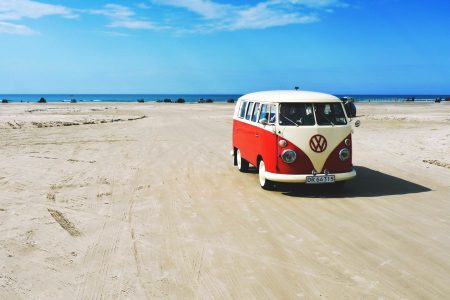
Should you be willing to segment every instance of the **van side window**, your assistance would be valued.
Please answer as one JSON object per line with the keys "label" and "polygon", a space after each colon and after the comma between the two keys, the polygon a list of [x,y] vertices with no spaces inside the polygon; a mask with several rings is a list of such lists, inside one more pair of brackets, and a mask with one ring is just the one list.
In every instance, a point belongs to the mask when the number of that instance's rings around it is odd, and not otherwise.
{"label": "van side window", "polygon": [[268,122],[269,117],[269,113],[267,104],[261,104],[260,115],[258,121],[258,122],[263,119],[266,119]]}
{"label": "van side window", "polygon": [[253,102],[249,102],[248,106],[247,115],[246,113],[246,118],[244,119],[249,120],[250,120],[253,112],[254,103]]}
{"label": "van side window", "polygon": [[269,105],[270,110],[269,113],[269,121],[268,119],[269,124],[275,124],[276,120],[276,115],[277,111],[276,113],[277,106],[274,104],[270,104],[272,105]]}
{"label": "van side window", "polygon": [[254,108],[254,110],[253,115],[251,120],[254,122],[258,121],[257,120],[259,109],[259,107],[260,103],[255,103]]}
{"label": "van side window", "polygon": [[246,101],[242,101],[241,104],[239,114],[239,118],[244,118],[246,110],[247,104],[247,102]]}

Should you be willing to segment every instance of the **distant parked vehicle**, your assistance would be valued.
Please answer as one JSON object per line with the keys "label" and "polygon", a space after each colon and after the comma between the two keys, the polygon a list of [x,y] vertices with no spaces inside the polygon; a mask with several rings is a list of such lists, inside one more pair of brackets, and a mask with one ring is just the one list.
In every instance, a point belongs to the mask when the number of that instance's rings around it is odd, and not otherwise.
{"label": "distant parked vehicle", "polygon": [[145,100],[141,98],[142,99],[138,99],[137,102],[140,103],[144,103],[145,101]]}
{"label": "distant parked vehicle", "polygon": [[229,103],[233,103],[236,101],[233,99],[227,99],[227,101],[225,102]]}
{"label": "distant parked vehicle", "polygon": [[77,100],[76,99],[72,99],[71,98],[70,103],[77,103]]}
{"label": "distant parked vehicle", "polygon": [[185,103],[185,99],[181,98],[179,98],[174,102],[179,103]]}
{"label": "distant parked vehicle", "polygon": [[9,102],[9,100],[7,99],[2,99],[2,102],[0,103],[4,103],[4,104]]}
{"label": "distant parked vehicle", "polygon": [[350,97],[340,97],[340,100],[343,102],[344,106],[347,116],[351,118],[356,117],[356,107],[354,103],[354,98]]}
{"label": "distant parked vehicle", "polygon": [[47,103],[46,99],[42,97],[38,100],[38,103]]}

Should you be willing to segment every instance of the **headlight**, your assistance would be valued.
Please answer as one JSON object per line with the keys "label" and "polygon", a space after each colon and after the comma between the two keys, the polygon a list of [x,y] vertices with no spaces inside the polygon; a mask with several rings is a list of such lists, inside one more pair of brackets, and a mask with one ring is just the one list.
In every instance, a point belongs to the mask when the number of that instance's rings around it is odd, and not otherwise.
{"label": "headlight", "polygon": [[345,161],[345,160],[349,159],[350,155],[350,153],[349,149],[345,148],[343,148],[339,153],[339,157],[341,161]]}
{"label": "headlight", "polygon": [[285,148],[287,145],[287,141],[285,140],[280,140],[278,143],[281,148]]}
{"label": "headlight", "polygon": [[296,152],[292,150],[284,150],[282,153],[281,157],[283,161],[283,162],[288,163],[293,163],[296,159]]}

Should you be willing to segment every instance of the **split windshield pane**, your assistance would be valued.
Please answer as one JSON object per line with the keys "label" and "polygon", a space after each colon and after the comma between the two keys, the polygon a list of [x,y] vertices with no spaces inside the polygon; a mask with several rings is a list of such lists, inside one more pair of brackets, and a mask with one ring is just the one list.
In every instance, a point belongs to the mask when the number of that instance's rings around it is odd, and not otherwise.
{"label": "split windshield pane", "polygon": [[314,103],[315,108],[315,112],[318,125],[343,125],[347,124],[345,116],[341,103]]}
{"label": "split windshield pane", "polygon": [[313,110],[313,105],[310,103],[283,103],[280,105],[279,124],[285,126],[310,126],[315,125]]}

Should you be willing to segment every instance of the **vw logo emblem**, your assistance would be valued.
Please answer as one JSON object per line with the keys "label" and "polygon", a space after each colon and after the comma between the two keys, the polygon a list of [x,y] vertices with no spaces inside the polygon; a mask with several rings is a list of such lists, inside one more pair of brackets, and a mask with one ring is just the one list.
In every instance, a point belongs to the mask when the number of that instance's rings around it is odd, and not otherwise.
{"label": "vw logo emblem", "polygon": [[310,147],[314,152],[319,153],[324,152],[327,147],[327,142],[324,136],[320,135],[315,135],[311,137],[310,142],[309,140]]}

